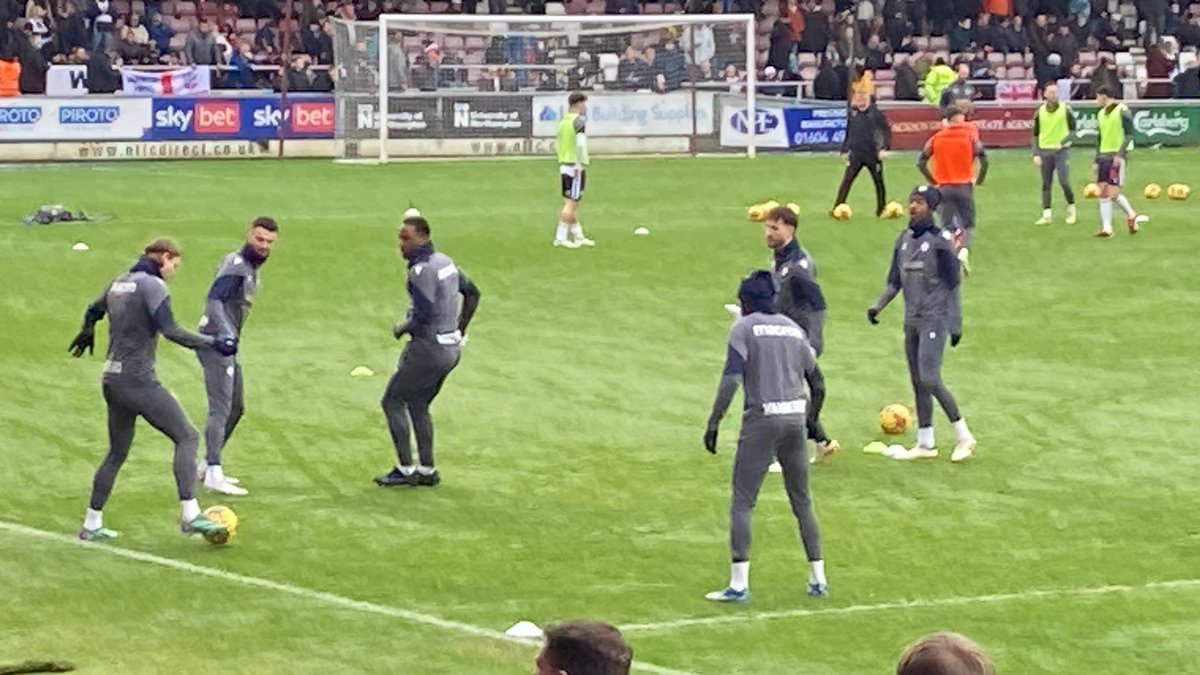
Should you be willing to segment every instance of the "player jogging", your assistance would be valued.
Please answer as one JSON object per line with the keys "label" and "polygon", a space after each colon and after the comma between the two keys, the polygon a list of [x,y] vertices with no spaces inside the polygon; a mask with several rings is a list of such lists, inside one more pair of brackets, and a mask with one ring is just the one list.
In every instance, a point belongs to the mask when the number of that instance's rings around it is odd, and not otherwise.
{"label": "player jogging", "polygon": [[[272,218],[262,217],[253,221],[243,248],[224,257],[210,288],[205,309],[199,327],[203,335],[227,335],[239,338],[253,303],[259,283],[259,268],[265,263],[278,236],[278,225]],[[244,383],[241,366],[235,356],[224,356],[208,348],[199,348],[197,354],[204,374],[208,403],[208,414],[205,429],[206,456],[200,465],[200,478],[208,490],[237,496],[249,494],[236,479],[225,475],[222,468],[222,451],[244,413]]]}
{"label": "player jogging", "polygon": [[1066,224],[1071,225],[1076,223],[1077,214],[1074,193],[1069,180],[1069,139],[1076,129],[1076,117],[1068,105],[1060,103],[1057,82],[1048,82],[1043,89],[1044,103],[1035,111],[1032,143],[1034,165],[1041,169],[1042,185],[1042,216],[1034,224],[1047,225],[1052,222],[1052,182],[1056,173],[1067,204]]}
{"label": "player jogging", "polygon": [[743,280],[737,292],[743,315],[732,327],[728,344],[726,363],[704,437],[705,448],[715,455],[719,426],[740,384],[745,386],[743,420],[733,468],[730,541],[732,552],[731,576],[728,588],[705,595],[708,600],[723,602],[744,602],[749,600],[749,558],[751,539],[751,516],[763,481],[773,460],[778,459],[782,469],[784,484],[811,568],[808,591],[810,597],[828,596],[818,528],[808,490],[808,464],[805,448],[805,426],[808,403],[803,376],[816,368],[816,354],[799,326],[775,310],[775,286],[771,273],[761,269]]}
{"label": "player jogging", "polygon": [[[409,217],[404,220],[398,236],[401,251],[408,264],[407,289],[412,303],[406,322],[395,326],[393,333],[397,341],[407,334],[411,337],[402,352],[398,368],[389,381],[381,401],[398,458],[396,468],[374,479],[381,486],[436,486],[441,480],[434,463],[433,428],[429,407],[449,374],[458,364],[467,329],[479,303],[480,292],[449,256],[436,251],[431,241],[429,223],[422,217]],[[420,465],[414,467],[409,434],[415,435]],[[458,296],[463,298],[460,312]]]}
{"label": "player jogging", "polygon": [[910,224],[895,242],[885,289],[873,306],[867,310],[868,321],[878,325],[878,315],[901,290],[905,307],[904,327],[906,359],[915,396],[918,420],[917,445],[896,459],[937,458],[933,421],[933,398],[937,399],[956,430],[957,443],[950,459],[956,463],[970,457],[976,446],[976,441],[959,411],[956,401],[941,379],[941,368],[947,336],[952,347],[957,346],[962,338],[962,322],[960,300],[960,268],[954,257],[951,234],[938,228],[933,222],[933,213],[942,197],[937,188],[923,186],[914,190],[909,198]]}
{"label": "player jogging", "polygon": [[[817,272],[815,262],[795,237],[798,222],[796,214],[787,207],[777,207],[768,214],[765,227],[765,241],[774,254],[773,275],[776,287],[776,312],[790,319],[803,329],[818,359],[823,351],[823,330],[827,307],[820,285],[816,280]],[[815,442],[816,450],[812,460],[820,461],[840,450],[840,443],[827,435],[819,419],[825,396],[824,377],[816,364],[811,371],[804,373],[811,395],[807,415],[807,437]]]}
{"label": "player jogging", "polygon": [[103,526],[102,512],[133,441],[138,416],[174,441],[174,475],[182,511],[181,530],[186,534],[223,534],[226,527],[203,516],[195,496],[195,459],[199,441],[198,432],[189,421],[176,398],[156,378],[156,350],[159,333],[178,344],[191,349],[210,348],[227,357],[236,354],[237,342],[235,337],[198,335],[184,330],[175,321],[166,284],[180,265],[181,254],[173,242],[162,238],[148,245],[135,265],[108,285],[104,293],[87,308],[82,328],[68,348],[75,358],[94,351],[94,326],[107,315],[111,328],[101,387],[108,409],[109,452],[95,474],[89,506],[78,538],[89,541],[117,538],[118,533]]}
{"label": "player jogging", "polygon": [[852,185],[864,167],[868,170],[875,187],[877,217],[882,215],[886,202],[886,191],[882,161],[886,156],[891,140],[890,127],[882,112],[874,105],[866,92],[855,92],[848,112],[846,133],[841,150],[842,155],[847,165],[833,206],[845,203]]}
{"label": "player jogging", "polygon": [[595,242],[587,238],[579,221],[578,210],[586,185],[586,175],[589,162],[586,135],[586,108],[587,96],[581,92],[573,92],[568,99],[568,110],[559,123],[557,134],[556,148],[559,166],[563,204],[554,242],[554,246],[574,249],[594,246]]}
{"label": "player jogging", "polygon": [[1139,224],[1149,220],[1146,216],[1137,214],[1121,190],[1125,180],[1127,156],[1127,150],[1132,144],[1133,122],[1128,108],[1121,102],[1112,98],[1110,90],[1102,85],[1095,92],[1096,100],[1100,108],[1097,115],[1098,149],[1095,164],[1100,192],[1101,229],[1096,233],[1095,237],[1108,238],[1113,236],[1112,220],[1114,199],[1126,214],[1126,224],[1130,234],[1138,234]]}
{"label": "player jogging", "polygon": [[[969,248],[972,244],[975,221],[974,186],[983,184],[988,170],[988,159],[975,127],[967,123],[965,109],[961,106],[953,106],[943,111],[948,124],[933,134],[926,144],[918,162],[918,167],[924,176],[939,189],[942,198],[941,217],[943,226],[953,233],[955,246],[964,272],[969,273]],[[979,173],[975,172],[975,159],[979,159]]]}

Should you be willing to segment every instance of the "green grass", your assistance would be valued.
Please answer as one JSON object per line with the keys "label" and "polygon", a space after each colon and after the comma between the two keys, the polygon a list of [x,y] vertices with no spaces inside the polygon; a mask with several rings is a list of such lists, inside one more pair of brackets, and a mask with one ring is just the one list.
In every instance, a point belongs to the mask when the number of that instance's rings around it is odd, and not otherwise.
{"label": "green grass", "polygon": [[[1189,203],[1132,199],[1153,217],[1141,236],[1095,241],[1096,203],[1081,202],[1081,225],[1037,228],[1038,183],[1026,153],[997,154],[988,185],[979,190],[980,225],[965,293],[965,341],[947,356],[945,375],[981,443],[968,465],[896,463],[855,450],[876,437],[875,412],[887,402],[910,402],[897,304],[872,328],[863,312],[880,290],[898,222],[873,220],[865,175],[851,198],[858,217],[840,224],[823,217],[841,168],[833,157],[598,160],[582,210],[596,250],[552,250],[557,179],[547,162],[438,163],[359,167],[317,162],[190,162],[0,169],[0,265],[7,287],[0,301],[0,520],[69,535],[77,530],[106,440],[98,356],[76,362],[65,353],[85,306],[152,236],[169,233],[185,248],[185,263],[171,289],[179,320],[194,326],[213,267],[257,214],[274,215],[283,227],[243,343],[248,413],[225,456],[252,495],[228,501],[243,518],[239,539],[224,550],[178,537],[169,443],[143,425],[105,515],[123,548],[501,631],[522,618],[544,624],[585,615],[623,625],[730,616],[728,623],[628,632],[639,659],[681,672],[770,674],[887,673],[906,642],[939,628],[967,632],[994,653],[1002,673],[1200,673],[1200,585],[1141,586],[1200,577],[1200,529],[1195,512],[1200,456],[1185,429],[1195,422],[1196,230]],[[529,673],[535,649],[101,553],[0,528],[0,664],[32,658],[68,658],[90,673]],[[745,205],[772,197],[804,206],[800,236],[818,262],[831,309],[826,333],[827,425],[848,450],[812,475],[833,593],[824,603],[804,597],[805,561],[777,476],[768,478],[755,518],[753,602],[749,607],[714,607],[701,596],[726,582],[728,485],[736,418],[726,422],[717,458],[699,444],[724,354],[728,303],[740,276],[768,261],[758,226],[745,221]],[[394,461],[378,402],[399,350],[389,331],[407,304],[393,230],[410,199],[430,215],[438,245],[471,274],[484,293],[464,358],[434,407],[444,485],[432,491],[383,491],[369,481]],[[191,352],[163,343],[159,373],[198,424],[205,414],[201,373]],[[1137,183],[1194,181],[1194,151],[1138,151],[1131,173]],[[112,222],[25,228],[17,217],[51,201],[116,214]],[[909,155],[888,165],[893,196],[902,198],[918,178]],[[903,603],[933,604],[757,619],[757,613]],[[938,600],[1053,590],[1068,592],[939,604]],[[360,363],[379,374],[363,381],[347,376]],[[1082,184],[1089,158],[1079,154],[1074,181]],[[952,431],[938,412],[943,446]],[[1090,593],[1109,584],[1133,589]]]}

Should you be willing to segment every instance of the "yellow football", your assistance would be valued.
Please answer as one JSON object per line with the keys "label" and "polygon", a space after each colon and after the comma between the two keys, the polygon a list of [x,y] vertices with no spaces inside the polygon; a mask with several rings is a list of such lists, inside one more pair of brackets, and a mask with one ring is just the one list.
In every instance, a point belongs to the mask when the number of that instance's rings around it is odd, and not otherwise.
{"label": "yellow football", "polygon": [[893,219],[901,217],[904,213],[904,207],[899,203],[895,201],[890,201],[884,208],[883,214],[885,218]]}
{"label": "yellow football", "polygon": [[1167,189],[1167,194],[1169,198],[1177,200],[1186,200],[1190,195],[1190,187],[1185,184],[1179,183],[1169,185]]}
{"label": "yellow football", "polygon": [[1100,193],[1099,186],[1095,183],[1088,183],[1083,188],[1083,197],[1091,199],[1098,198]]}
{"label": "yellow football", "polygon": [[1161,195],[1162,191],[1162,187],[1155,183],[1150,183],[1144,189],[1144,196],[1148,199],[1158,199]]}
{"label": "yellow football", "polygon": [[879,414],[879,422],[881,430],[888,435],[898,435],[904,433],[912,421],[912,417],[911,413],[907,407],[901,404],[890,404],[883,408]]}
{"label": "yellow football", "polygon": [[776,208],[780,206],[780,203],[774,200],[769,200],[763,204],[765,208],[767,213]]}
{"label": "yellow football", "polygon": [[221,545],[225,544],[236,535],[238,523],[238,517],[232,509],[226,506],[217,505],[210,507],[204,511],[205,517],[226,527],[226,534],[205,535],[205,539],[211,544],[216,545]]}
{"label": "yellow football", "polygon": [[747,213],[748,217],[751,221],[760,222],[765,220],[768,210],[765,204],[760,203],[758,204],[754,204],[749,207]]}
{"label": "yellow football", "polygon": [[796,215],[799,216],[801,211],[800,206],[795,203],[786,203],[786,207],[790,210]]}
{"label": "yellow football", "polygon": [[850,219],[852,216],[852,211],[848,204],[842,203],[834,207],[832,214],[835,219],[844,221]]}

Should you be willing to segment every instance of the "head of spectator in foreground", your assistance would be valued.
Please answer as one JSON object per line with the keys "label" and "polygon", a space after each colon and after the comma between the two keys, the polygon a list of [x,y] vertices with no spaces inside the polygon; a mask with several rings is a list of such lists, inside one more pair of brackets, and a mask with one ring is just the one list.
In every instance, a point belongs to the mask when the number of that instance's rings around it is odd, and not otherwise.
{"label": "head of spectator in foreground", "polygon": [[902,656],[896,668],[896,675],[995,675],[995,668],[990,659],[977,644],[968,638],[959,634],[947,632],[941,632],[923,638],[908,648]]}
{"label": "head of spectator in foreground", "polygon": [[545,643],[536,660],[536,675],[628,675],[632,662],[632,651],[619,631],[609,624],[589,621],[575,621],[547,628],[544,632]]}

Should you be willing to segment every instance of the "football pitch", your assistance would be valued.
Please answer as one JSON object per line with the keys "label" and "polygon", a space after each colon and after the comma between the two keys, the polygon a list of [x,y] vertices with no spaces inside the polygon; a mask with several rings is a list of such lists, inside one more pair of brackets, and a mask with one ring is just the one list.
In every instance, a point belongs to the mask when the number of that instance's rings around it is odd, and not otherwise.
{"label": "football pitch", "polygon": [[[1193,202],[1143,199],[1145,183],[1197,182],[1194,150],[1136,150],[1130,165],[1132,202],[1152,217],[1139,236],[1097,240],[1097,202],[1080,200],[1080,224],[1062,225],[1062,196],[1055,187],[1056,225],[1038,227],[1040,182],[1026,152],[994,153],[988,183],[978,190],[979,227],[964,291],[964,340],[946,355],[945,377],[980,442],[976,457],[959,466],[947,460],[953,430],[938,409],[939,461],[899,462],[858,451],[879,435],[875,414],[888,402],[911,404],[898,299],[872,327],[863,313],[882,288],[899,221],[875,220],[865,173],[852,194],[853,220],[836,223],[825,216],[842,167],[836,156],[596,160],[580,213],[595,250],[553,249],[559,181],[551,160],[338,166],[326,161],[187,162],[0,168],[0,322],[0,664],[61,658],[87,673],[313,673],[516,674],[532,672],[537,646],[502,639],[511,624],[593,618],[619,625],[633,644],[639,672],[764,675],[888,673],[906,643],[935,629],[965,632],[992,652],[1001,673],[1200,673],[1200,456],[1194,442],[1199,231]],[[122,536],[112,546],[76,544],[93,472],[107,448],[100,354],[75,361],[65,351],[88,303],[158,234],[177,238],[185,260],[171,287],[176,317],[194,329],[214,267],[259,214],[277,217],[282,227],[242,343],[247,413],[225,453],[225,465],[252,493],[240,499],[199,492],[201,505],[229,504],[242,519],[235,543],[219,548],[179,536],[169,441],[142,423],[105,515]],[[755,515],[751,604],[730,607],[702,599],[727,581],[729,483],[738,415],[727,417],[716,458],[700,442],[724,358],[728,313],[740,276],[769,262],[759,226],[746,220],[746,205],[772,198],[803,206],[799,237],[816,260],[830,308],[823,365],[829,391],[823,419],[844,450],[811,476],[832,592],[826,601],[805,597],[807,567],[778,474],[768,476]],[[381,490],[370,481],[395,461],[378,401],[400,351],[390,329],[408,307],[395,227],[411,201],[430,217],[435,243],[469,273],[484,294],[462,359],[434,407],[441,487]],[[163,340],[158,373],[198,426],[206,415],[203,385],[195,355]],[[114,215],[109,222],[25,227],[19,218],[48,202]],[[891,197],[902,201],[919,179],[913,155],[899,155],[886,167]],[[1072,178],[1077,190],[1089,179],[1090,154],[1076,151]],[[374,369],[374,378],[350,378],[358,364]]]}

